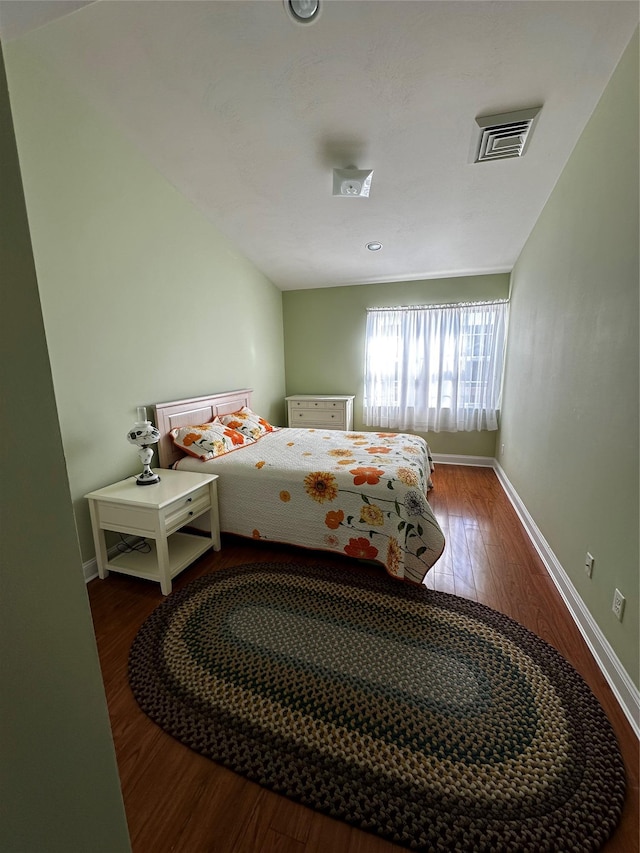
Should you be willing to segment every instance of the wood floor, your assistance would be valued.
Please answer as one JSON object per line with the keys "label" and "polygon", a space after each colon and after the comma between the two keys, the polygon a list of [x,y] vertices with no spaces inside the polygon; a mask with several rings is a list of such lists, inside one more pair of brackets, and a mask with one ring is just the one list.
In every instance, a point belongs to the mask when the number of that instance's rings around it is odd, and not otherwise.
{"label": "wood floor", "polygon": [[[162,599],[158,585],[112,574],[105,581],[93,580],[88,586],[133,851],[143,853],[399,853],[399,847],[279,797],[196,754],[164,733],[143,715],[129,691],[126,672],[129,647],[141,623]],[[608,853],[639,853],[638,741],[522,528],[492,469],[439,465],[429,500],[448,540],[444,555],[427,576],[426,586],[480,601],[514,618],[557,648],[583,676],[606,710],[618,736],[627,769],[628,792],[621,823],[604,850]],[[332,556],[223,536],[222,552],[206,555],[175,580],[174,590],[203,574],[220,568],[258,560],[276,561],[292,559],[306,563],[341,562]]]}

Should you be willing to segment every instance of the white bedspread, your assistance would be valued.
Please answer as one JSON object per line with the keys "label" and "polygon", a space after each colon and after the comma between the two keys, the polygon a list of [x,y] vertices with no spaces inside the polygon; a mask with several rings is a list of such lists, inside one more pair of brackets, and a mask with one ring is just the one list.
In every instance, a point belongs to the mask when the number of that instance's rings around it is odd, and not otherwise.
{"label": "white bedspread", "polygon": [[442,553],[445,539],[426,498],[432,467],[428,445],[421,437],[408,434],[348,432],[312,429],[282,429],[264,436],[254,443],[212,460],[203,461],[190,457],[183,458],[174,466],[182,470],[207,471],[219,474],[218,488],[222,531],[260,539],[337,552],[358,558],[382,563],[391,575],[419,583]]}

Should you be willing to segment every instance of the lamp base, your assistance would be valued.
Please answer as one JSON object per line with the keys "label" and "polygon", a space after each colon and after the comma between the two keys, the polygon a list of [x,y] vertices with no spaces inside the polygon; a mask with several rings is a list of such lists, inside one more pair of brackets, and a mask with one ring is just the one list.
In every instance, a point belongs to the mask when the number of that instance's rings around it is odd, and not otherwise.
{"label": "lamp base", "polygon": [[139,447],[138,455],[143,465],[143,470],[136,480],[137,485],[152,485],[160,482],[160,476],[152,471],[150,467],[150,463],[153,455],[153,449],[148,445],[143,445]]}
{"label": "lamp base", "polygon": [[161,479],[159,475],[150,470],[142,472],[136,479],[136,484],[141,486],[146,485],[152,485],[158,483]]}

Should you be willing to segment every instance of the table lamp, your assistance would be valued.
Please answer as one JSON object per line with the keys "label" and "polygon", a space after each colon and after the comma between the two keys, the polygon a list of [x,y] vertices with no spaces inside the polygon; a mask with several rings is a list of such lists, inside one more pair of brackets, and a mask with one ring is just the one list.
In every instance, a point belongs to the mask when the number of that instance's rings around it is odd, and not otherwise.
{"label": "table lamp", "polygon": [[160,431],[146,418],[146,407],[137,407],[137,421],[127,433],[128,441],[139,448],[138,454],[143,466],[143,470],[136,480],[137,485],[149,485],[159,483],[160,477],[150,469],[150,465],[153,455],[152,445],[158,442],[160,437]]}

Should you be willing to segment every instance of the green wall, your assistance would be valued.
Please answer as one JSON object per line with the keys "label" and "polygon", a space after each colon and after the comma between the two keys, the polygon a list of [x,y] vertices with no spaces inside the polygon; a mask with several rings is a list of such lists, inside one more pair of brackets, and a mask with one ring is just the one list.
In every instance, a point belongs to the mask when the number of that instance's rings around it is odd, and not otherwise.
{"label": "green wall", "polygon": [[[638,345],[639,286],[638,245],[638,37],[636,33],[572,154],[513,271],[509,338],[500,442],[505,444],[502,467],[631,678],[638,684],[639,490],[639,390]],[[618,622],[610,610],[616,586],[627,598],[623,623]],[[592,579],[588,580],[582,564],[587,550],[596,557]]]}
{"label": "green wall", "polygon": [[[428,280],[291,291],[283,292],[283,309],[285,336],[286,394],[319,393],[355,394],[354,409],[354,429],[363,429],[362,412],[366,308],[418,304],[435,304],[456,301],[488,300],[507,297],[509,292],[509,274],[499,274]],[[494,457],[496,432],[424,433],[434,453],[457,454]]]}
{"label": "green wall", "polygon": [[0,849],[6,853],[123,853],[130,849],[105,698],[78,547],[18,163],[3,62],[0,51],[0,259],[3,305],[0,314],[0,413],[2,442],[0,446],[0,568],[2,585],[0,611],[0,780]]}
{"label": "green wall", "polygon": [[7,46],[7,71],[54,385],[83,559],[95,555],[84,493],[141,470],[137,455],[125,437],[139,406],[237,388],[254,387],[254,408],[275,423],[284,423],[284,372],[281,292],[245,258],[108,123],[36,58],[28,37]]}

